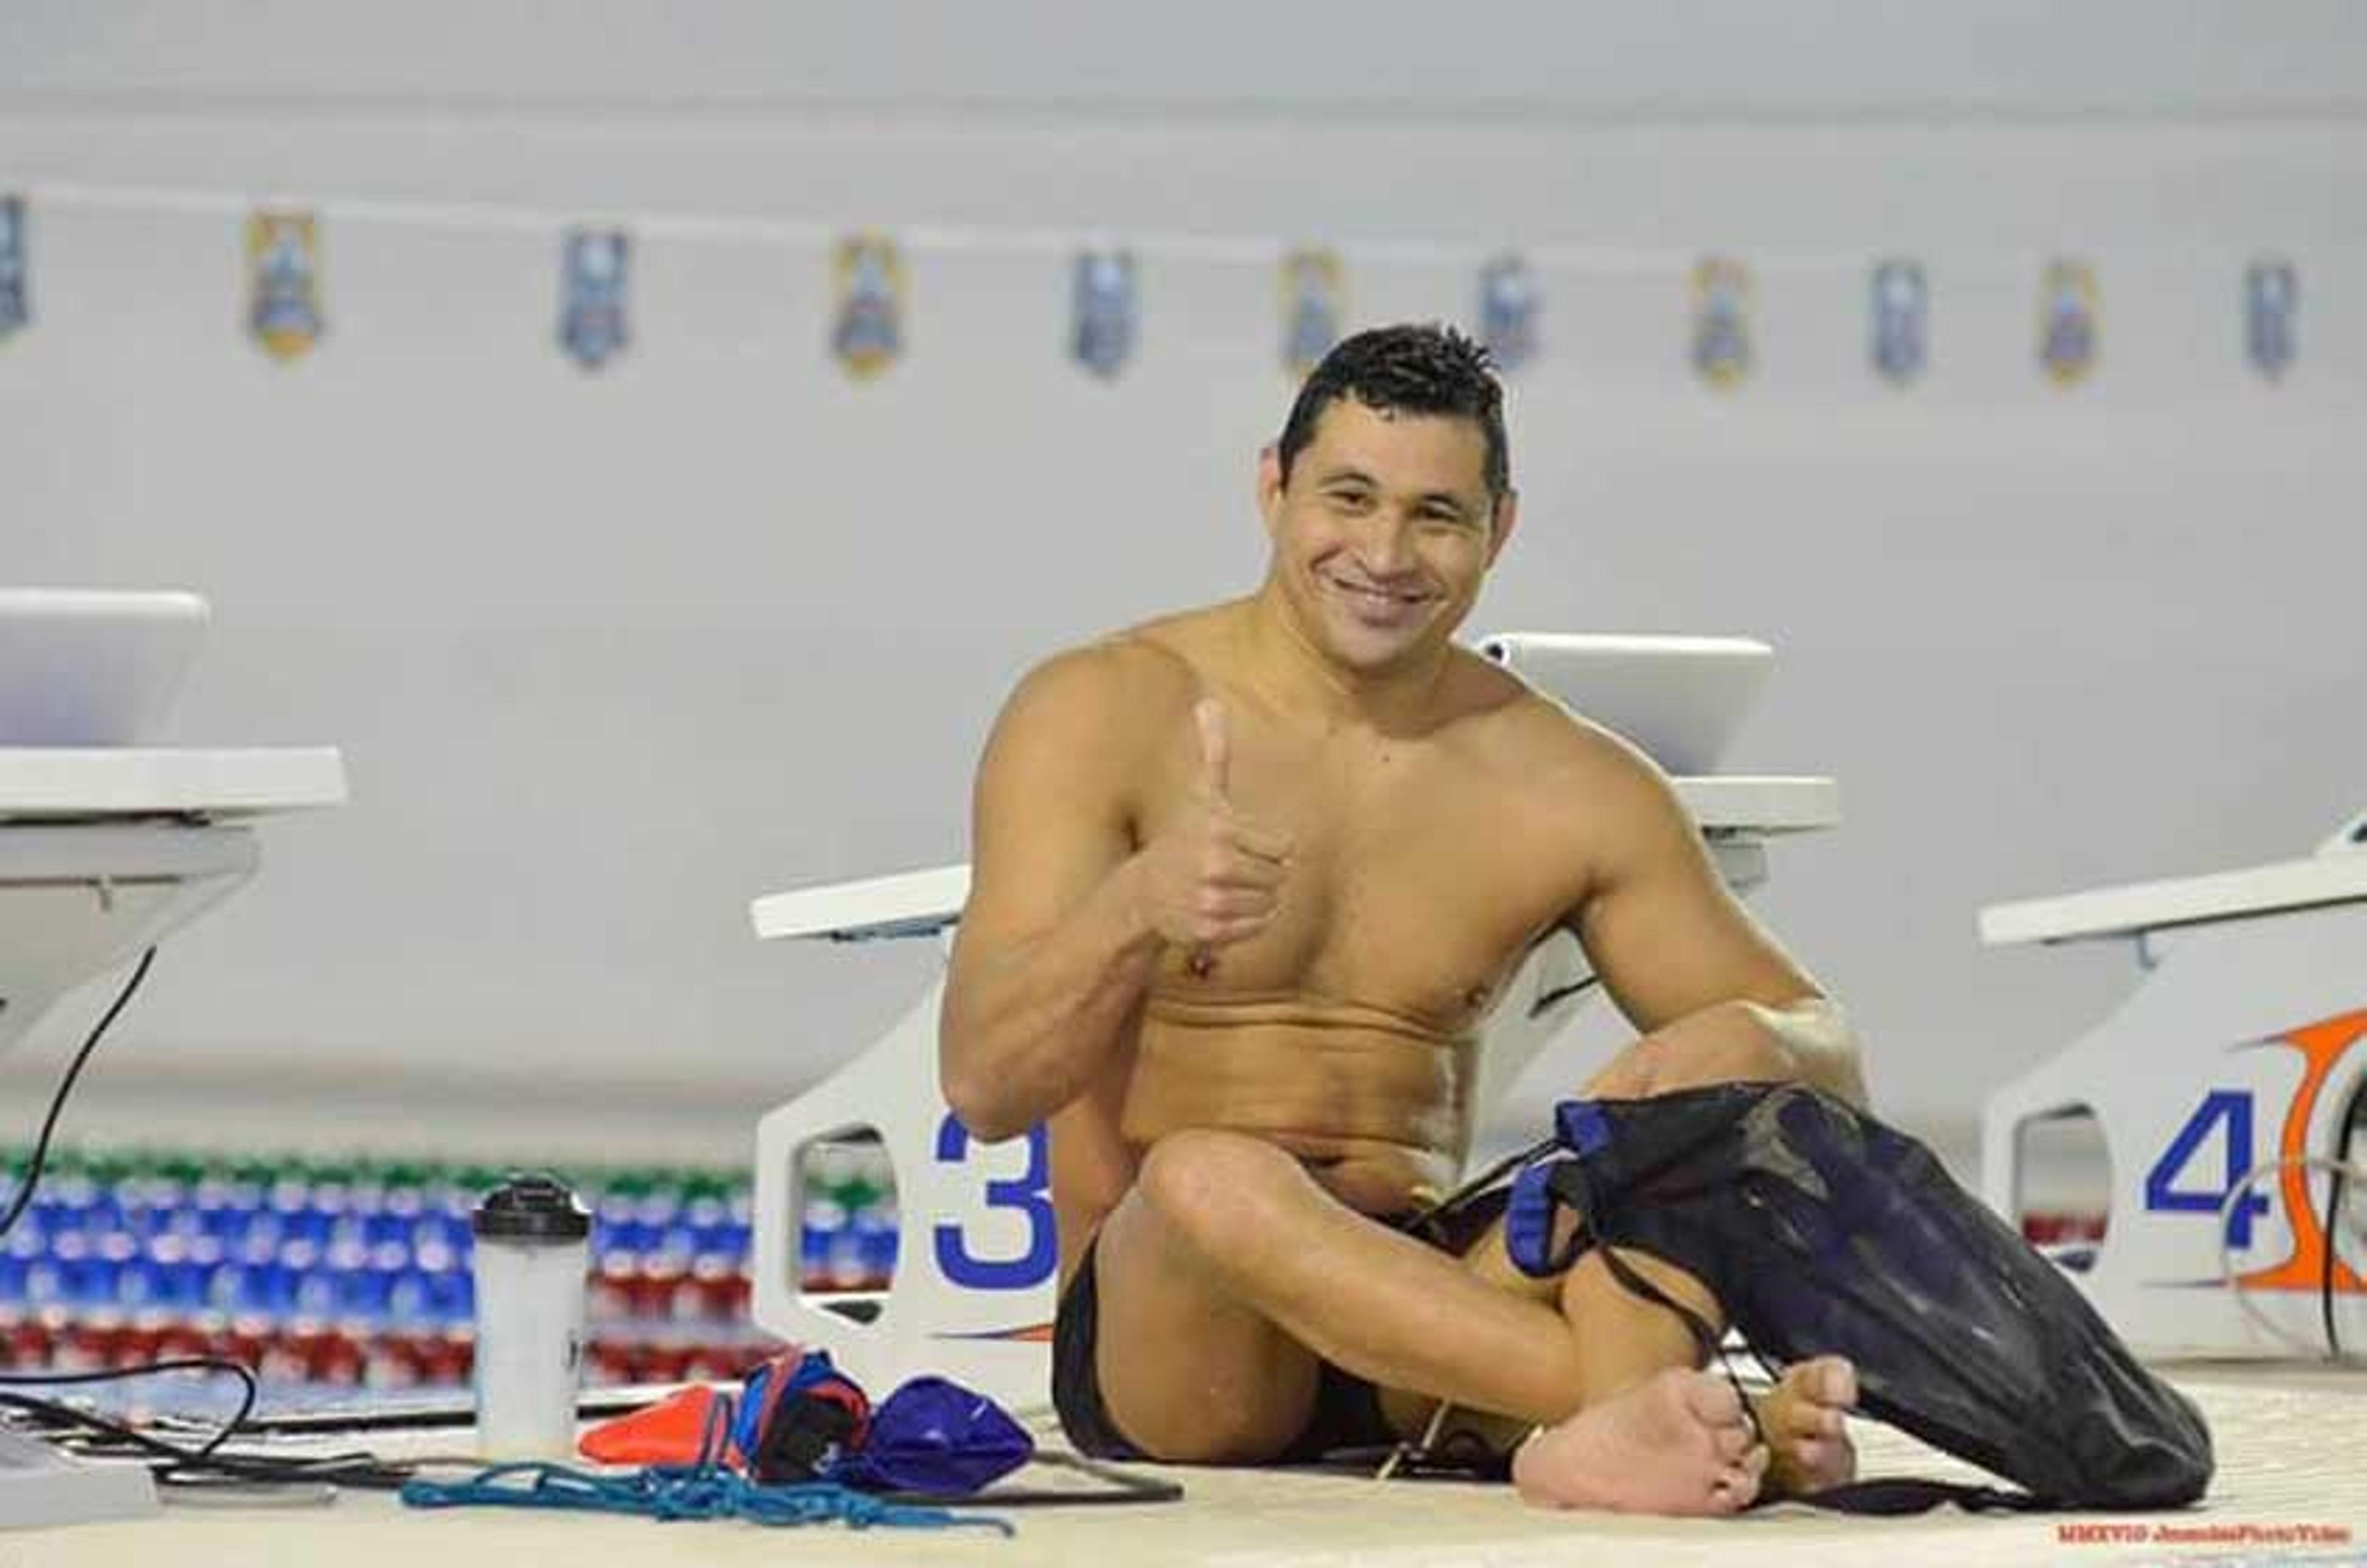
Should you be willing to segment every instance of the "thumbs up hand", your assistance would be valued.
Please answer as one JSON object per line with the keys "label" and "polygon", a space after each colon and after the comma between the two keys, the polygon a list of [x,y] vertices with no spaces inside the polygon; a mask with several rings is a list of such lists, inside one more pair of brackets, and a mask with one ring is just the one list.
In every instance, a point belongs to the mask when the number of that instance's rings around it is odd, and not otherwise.
{"label": "thumbs up hand", "polygon": [[1213,802],[1227,803],[1230,752],[1229,728],[1222,704],[1214,698],[1203,698],[1194,705],[1194,717],[1198,736],[1201,762],[1200,786],[1203,794]]}
{"label": "thumbs up hand", "polygon": [[1265,927],[1277,908],[1293,847],[1289,836],[1253,824],[1235,811],[1229,798],[1230,743],[1225,710],[1215,698],[1204,698],[1194,708],[1200,764],[1192,790],[1168,823],[1136,858],[1141,916],[1165,941],[1192,949],[1194,973],[1207,973],[1216,949],[1249,939]]}

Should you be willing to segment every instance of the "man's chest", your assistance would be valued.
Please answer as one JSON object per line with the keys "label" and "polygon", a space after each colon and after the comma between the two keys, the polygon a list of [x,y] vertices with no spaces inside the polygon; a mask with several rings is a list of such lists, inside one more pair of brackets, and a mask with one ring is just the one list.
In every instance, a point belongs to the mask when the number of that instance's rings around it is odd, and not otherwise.
{"label": "man's chest", "polygon": [[[1276,916],[1258,937],[1221,952],[1213,973],[1197,978],[1211,996],[1288,993],[1386,1008],[1455,1028],[1469,1023],[1540,931],[1569,912],[1583,884],[1583,869],[1569,814],[1450,749],[1415,744],[1310,744],[1249,738],[1235,749],[1228,783],[1229,804],[1245,821],[1287,835],[1293,846]],[[1171,811],[1182,794],[1179,782],[1161,803]]]}

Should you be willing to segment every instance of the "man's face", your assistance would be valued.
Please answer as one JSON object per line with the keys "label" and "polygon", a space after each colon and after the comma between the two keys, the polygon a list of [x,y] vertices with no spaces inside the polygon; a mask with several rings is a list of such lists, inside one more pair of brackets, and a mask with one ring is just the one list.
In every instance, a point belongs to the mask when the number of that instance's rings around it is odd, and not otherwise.
{"label": "man's face", "polygon": [[1260,502],[1274,552],[1271,573],[1301,627],[1320,651],[1353,671],[1380,673],[1444,645],[1472,608],[1486,571],[1512,530],[1515,501],[1508,494],[1491,507],[1486,479],[1487,438],[1476,419],[1377,411],[1348,397],[1327,405],[1284,484],[1277,454],[1269,447],[1260,465]]}

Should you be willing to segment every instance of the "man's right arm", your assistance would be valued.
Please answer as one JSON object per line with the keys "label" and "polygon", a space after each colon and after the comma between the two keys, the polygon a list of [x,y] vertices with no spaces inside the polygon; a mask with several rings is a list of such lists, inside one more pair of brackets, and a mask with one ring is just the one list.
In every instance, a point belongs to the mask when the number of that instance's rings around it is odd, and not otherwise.
{"label": "man's right arm", "polygon": [[[1014,1135],[1078,1098],[1111,1058],[1170,942],[1213,949],[1253,936],[1273,916],[1285,871],[1288,842],[1234,817],[1225,797],[1226,739],[1222,711],[1210,700],[1191,708],[1195,682],[1155,649],[1104,645],[1059,657],[1029,674],[1007,704],[986,749],[975,787],[971,891],[957,932],[940,1022],[940,1084],[947,1102],[975,1136],[990,1141]],[[1201,767],[1192,787],[1150,842],[1136,846],[1139,800],[1174,729],[1196,725]]]}
{"label": "man's right arm", "polygon": [[972,886],[957,930],[940,1024],[939,1077],[946,1100],[974,1135],[991,1141],[1014,1135],[1080,1094],[1110,1055],[1122,1027],[1154,974],[1161,945],[1128,886],[1132,842],[1130,798],[1141,765],[1139,731],[1124,712],[1127,650],[1092,648],[1058,657],[1029,673],[1007,703],[986,746],[973,793]]}

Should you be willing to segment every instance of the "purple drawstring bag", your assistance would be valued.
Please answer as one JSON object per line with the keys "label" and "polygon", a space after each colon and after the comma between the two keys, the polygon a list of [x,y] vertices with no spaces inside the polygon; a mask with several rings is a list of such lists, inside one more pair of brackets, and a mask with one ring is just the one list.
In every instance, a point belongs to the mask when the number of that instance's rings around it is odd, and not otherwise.
{"label": "purple drawstring bag", "polygon": [[1027,1462],[1036,1450],[1032,1437],[992,1400],[943,1378],[925,1376],[909,1380],[872,1410],[868,1436],[858,1449],[843,1456],[832,1472],[832,1481],[869,1490],[946,1497],[971,1495]]}

